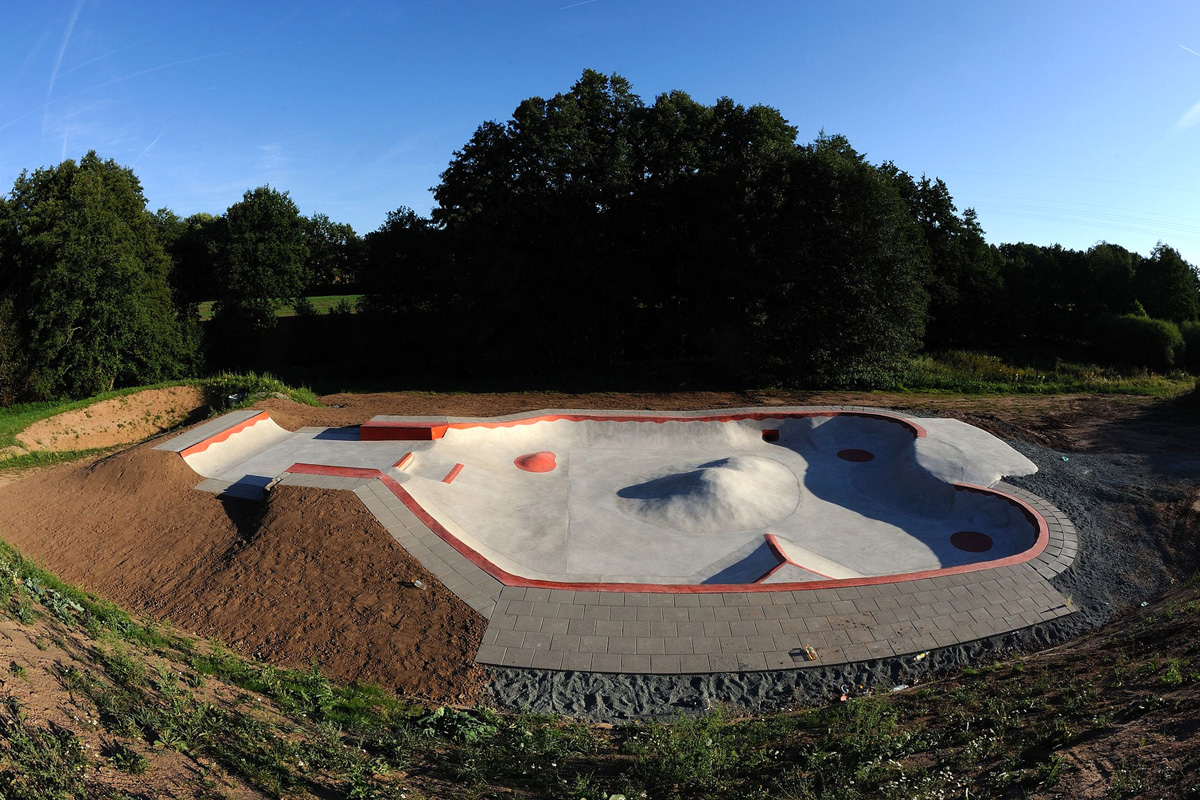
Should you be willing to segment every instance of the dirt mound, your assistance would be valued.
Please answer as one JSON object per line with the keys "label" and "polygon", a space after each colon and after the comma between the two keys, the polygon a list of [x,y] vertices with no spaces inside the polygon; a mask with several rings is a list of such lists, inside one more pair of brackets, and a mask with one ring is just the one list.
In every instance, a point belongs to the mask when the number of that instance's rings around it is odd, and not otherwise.
{"label": "dirt mound", "polygon": [[56,451],[104,448],[134,443],[177,426],[204,406],[202,391],[196,386],[176,386],[147,390],[93,404],[85,408],[64,413],[34,423],[15,437],[27,450]]}
{"label": "dirt mound", "polygon": [[[176,454],[153,450],[148,443],[88,464],[55,467],[0,489],[0,517],[6,520],[3,539],[61,576],[136,611],[171,620],[184,629],[226,641],[250,656],[305,669],[316,658],[326,673],[339,679],[377,682],[401,693],[441,700],[471,698],[485,682],[483,671],[467,659],[481,638],[485,622],[422,569],[350,493],[281,487],[267,504],[217,498],[193,489],[199,478]],[[401,581],[419,576],[430,588],[423,592],[401,587]]]}

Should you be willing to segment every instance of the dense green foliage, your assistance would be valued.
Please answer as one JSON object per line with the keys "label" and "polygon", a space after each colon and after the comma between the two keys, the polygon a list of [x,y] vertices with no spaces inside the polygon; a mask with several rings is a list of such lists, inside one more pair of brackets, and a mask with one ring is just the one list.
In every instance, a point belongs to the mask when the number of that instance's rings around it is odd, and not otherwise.
{"label": "dense green foliage", "polygon": [[[364,238],[322,213],[305,219],[287,193],[266,186],[250,190],[221,216],[200,213],[183,219],[166,208],[150,215],[133,172],[93,155],[20,177],[0,206],[0,403],[89,394],[204,369],[274,370],[296,381],[315,382],[318,375],[380,383],[434,374],[519,382],[560,380],[645,385],[895,386],[909,380],[914,356],[948,350],[1017,353],[1019,361],[1088,361],[1124,369],[1197,370],[1200,276],[1175,250],[1161,242],[1147,257],[1103,241],[1085,252],[1023,243],[990,246],[972,209],[958,210],[945,182],[869,161],[844,136],[823,134],[806,144],[776,109],[722,98],[708,106],[677,90],[644,103],[626,79],[587,70],[567,92],[523,100],[506,122],[486,121],[453,157],[433,191],[437,204],[428,219],[402,206]],[[308,296],[351,295],[357,300],[326,309]],[[346,348],[347,342],[403,343],[402,347]]]}
{"label": "dense green foliage", "polygon": [[10,401],[15,397],[87,396],[111,389],[117,384],[151,383],[194,369],[193,354],[183,334],[168,282],[171,263],[151,225],[139,182],[132,172],[91,152],[78,163],[68,159],[56,167],[19,175],[11,192],[0,204],[0,354],[0,395]]}

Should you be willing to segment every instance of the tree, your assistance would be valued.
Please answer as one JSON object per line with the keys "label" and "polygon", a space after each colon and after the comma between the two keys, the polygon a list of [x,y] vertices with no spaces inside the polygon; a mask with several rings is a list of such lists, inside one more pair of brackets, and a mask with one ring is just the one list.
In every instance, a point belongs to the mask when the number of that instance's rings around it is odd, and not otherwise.
{"label": "tree", "polygon": [[1200,319],[1200,279],[1195,268],[1183,259],[1176,250],[1159,241],[1149,258],[1141,261],[1134,276],[1134,286],[1138,299],[1150,317],[1178,322]]}
{"label": "tree", "polygon": [[896,370],[918,348],[923,333],[928,296],[925,291],[928,263],[921,232],[887,172],[868,164],[843,136],[822,136],[797,152],[785,176],[784,203],[772,226],[777,233],[770,240],[757,291],[763,299],[760,327],[760,350],[783,369],[779,376],[790,382],[824,385],[870,384]]}
{"label": "tree", "polygon": [[69,159],[54,167],[20,174],[10,194],[0,205],[0,300],[7,300],[11,331],[4,337],[9,343],[18,338],[23,355],[19,376],[10,374],[15,396],[41,398],[63,395],[83,397],[114,388],[118,384],[148,383],[179,375],[192,367],[195,354],[183,337],[168,283],[170,262],[155,233],[138,178],[129,170],[91,152],[77,163]]}
{"label": "tree", "polygon": [[307,269],[310,273],[312,286],[322,292],[340,290],[358,283],[362,256],[362,240],[349,224],[332,222],[327,215],[319,213],[305,220],[305,230],[308,249]]}
{"label": "tree", "polygon": [[298,300],[311,279],[306,263],[308,249],[304,218],[287,193],[265,186],[246,191],[242,200],[227,209],[217,240],[216,277],[215,286],[217,293],[213,308],[213,324],[227,335],[258,334],[275,326],[277,310]]}

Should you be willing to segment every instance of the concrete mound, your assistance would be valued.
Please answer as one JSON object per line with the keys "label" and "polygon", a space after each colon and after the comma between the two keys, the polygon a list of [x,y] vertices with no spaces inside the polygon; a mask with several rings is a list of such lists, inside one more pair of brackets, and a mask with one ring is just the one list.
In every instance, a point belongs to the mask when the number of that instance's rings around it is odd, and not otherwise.
{"label": "concrete mound", "polygon": [[676,471],[618,490],[617,507],[624,513],[652,525],[681,531],[706,533],[760,528],[790,516],[795,510],[801,498],[799,482],[791,469],[775,460],[758,456],[736,456],[706,463],[688,471]]}

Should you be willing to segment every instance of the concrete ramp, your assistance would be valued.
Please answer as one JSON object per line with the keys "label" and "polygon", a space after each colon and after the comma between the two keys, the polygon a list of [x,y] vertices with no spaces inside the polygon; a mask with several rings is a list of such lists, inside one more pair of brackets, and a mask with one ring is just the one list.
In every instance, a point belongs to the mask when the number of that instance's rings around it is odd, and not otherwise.
{"label": "concrete ramp", "polygon": [[228,413],[154,448],[179,453],[193,470],[206,478],[216,480],[220,485],[203,487],[239,496],[256,497],[261,495],[261,486],[266,484],[272,476],[264,476],[262,481],[252,481],[255,485],[243,491],[237,490],[238,481],[221,480],[227,473],[290,438],[293,434],[277,425],[266,411],[242,410]]}

